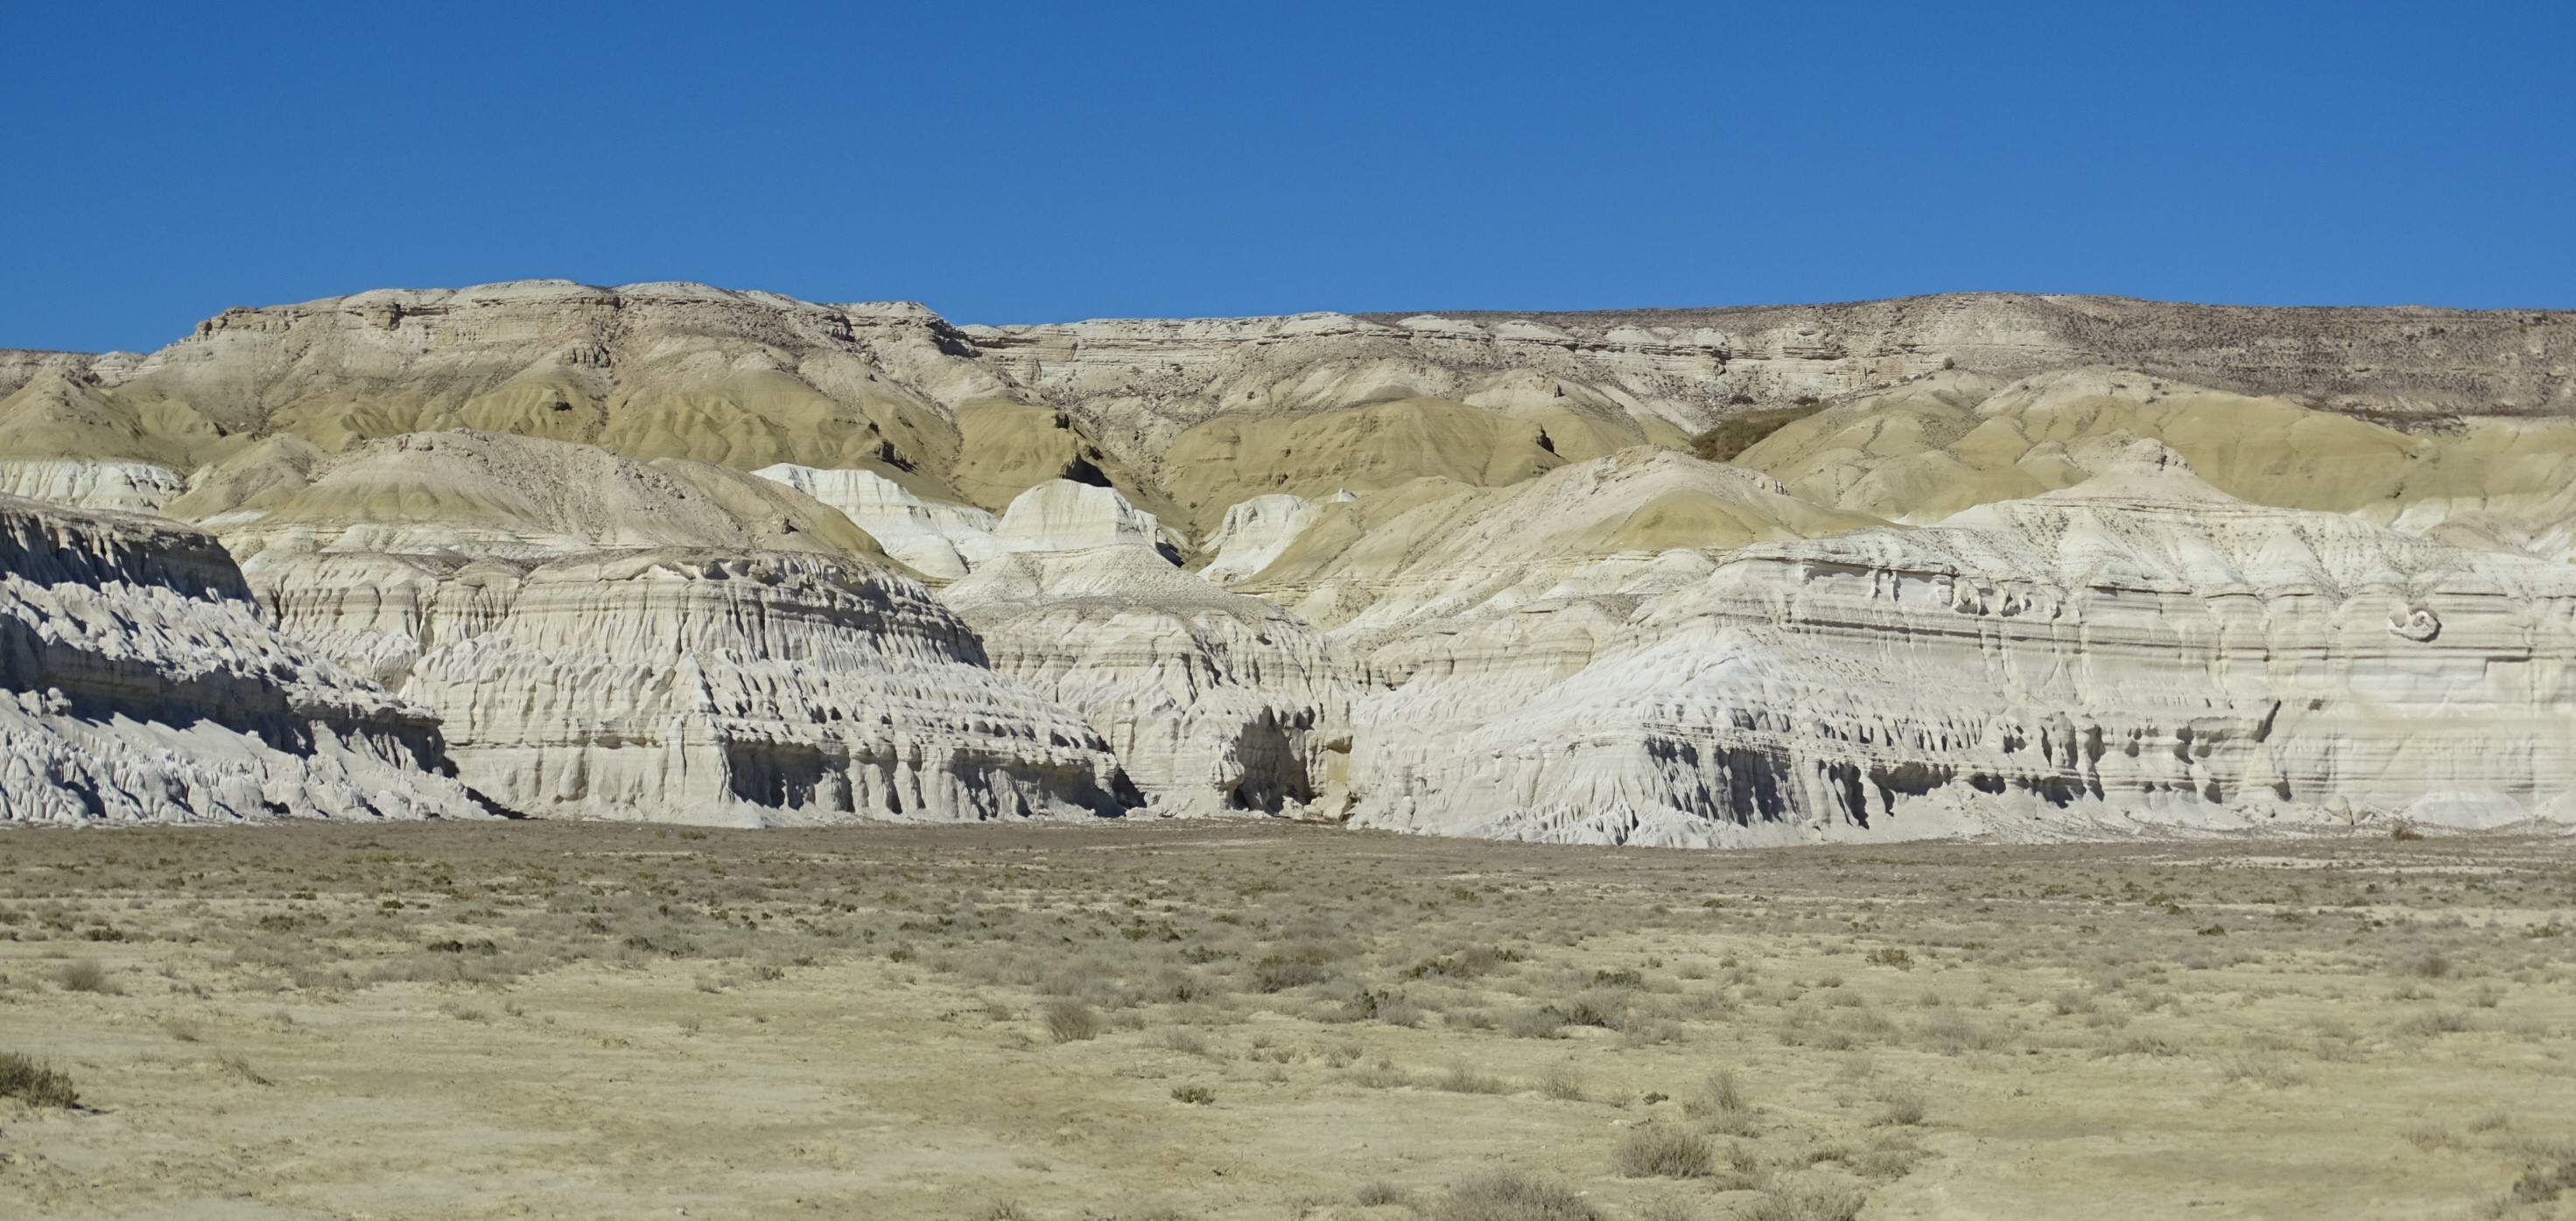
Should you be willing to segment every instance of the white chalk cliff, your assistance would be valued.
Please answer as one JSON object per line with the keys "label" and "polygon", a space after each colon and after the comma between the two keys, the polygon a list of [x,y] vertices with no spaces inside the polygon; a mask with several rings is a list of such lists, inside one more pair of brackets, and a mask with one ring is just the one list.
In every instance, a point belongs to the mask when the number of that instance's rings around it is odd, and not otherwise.
{"label": "white chalk cliff", "polygon": [[1832,538],[1744,547],[1696,582],[1645,600],[1620,624],[1619,643],[1570,673],[1420,674],[1370,703],[1360,736],[1367,778],[1355,822],[1416,830],[1590,842],[1729,844],[1985,833],[2029,838],[2176,828],[2227,830],[2408,818],[2451,827],[2569,818],[2576,785],[2576,568],[2446,547],[2338,515],[2247,505],[2209,487],[2157,442],[2141,442],[2097,477],[2060,492],[1984,506],[1924,530],[1867,529]]}
{"label": "white chalk cliff", "polygon": [[83,514],[0,495],[0,823],[228,822],[294,816],[345,818],[478,817],[485,809],[451,776],[435,717],[282,634],[267,622],[230,557],[208,535],[154,518]]}
{"label": "white chalk cliff", "polygon": [[857,561],[783,552],[720,557],[680,551],[641,551],[562,560],[533,570],[489,629],[428,650],[400,688],[438,713],[464,778],[500,802],[530,814],[770,825],[845,821],[854,817],[924,821],[1113,816],[1135,803],[1114,759],[1087,725],[988,668],[976,638],[917,582]]}
{"label": "white chalk cliff", "polygon": [[471,432],[408,435],[237,483],[256,490],[256,512],[208,499],[203,504],[285,630],[432,711],[464,780],[503,808],[534,815],[762,825],[872,818],[927,820],[1118,815],[1139,800],[1095,732],[1080,719],[991,670],[973,633],[842,515],[782,483],[689,461],[634,462],[585,445]]}
{"label": "white chalk cliff", "polygon": [[1340,662],[1322,634],[1295,616],[1260,599],[1230,594],[1173,566],[1153,547],[1135,542],[1089,549],[1014,553],[940,592],[981,634],[992,665],[1084,717],[1103,735],[1156,812],[1180,815],[1248,813],[1303,815],[1345,780],[1347,699]]}
{"label": "white chalk cliff", "polygon": [[994,514],[972,506],[926,499],[883,475],[864,469],[821,469],[780,462],[753,472],[761,477],[784,484],[842,513],[878,543],[889,556],[926,577],[949,581],[965,576],[974,566],[1002,553],[993,537],[1000,521]]}
{"label": "white chalk cliff", "polygon": [[479,813],[756,824],[1148,815],[1301,817],[1441,834],[1698,846],[1967,835],[2025,837],[2575,823],[2576,316],[2537,311],[2269,310],[1999,294],[1735,310],[1287,317],[957,326],[911,303],[823,304],[697,285],[532,281],[229,310],[153,354],[0,352],[0,498],[23,542],[4,564],[15,652],[0,670],[0,792],[18,819],[202,819]]}

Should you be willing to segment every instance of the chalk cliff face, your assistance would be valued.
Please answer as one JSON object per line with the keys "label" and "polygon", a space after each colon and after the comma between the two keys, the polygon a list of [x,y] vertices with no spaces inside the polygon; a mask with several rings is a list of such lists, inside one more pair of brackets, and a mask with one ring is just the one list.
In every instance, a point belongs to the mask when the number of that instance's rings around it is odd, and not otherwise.
{"label": "chalk cliff face", "polygon": [[857,817],[919,821],[1116,816],[1137,799],[1091,727],[988,668],[976,637],[914,581],[853,561],[779,552],[732,556],[659,550],[562,560],[532,570],[488,630],[431,648],[415,663],[401,689],[439,714],[465,778],[498,800],[532,814],[768,825],[844,821]]}
{"label": "chalk cliff face", "polygon": [[878,818],[925,820],[1116,815],[1138,800],[1096,734],[1078,718],[991,671],[973,634],[843,515],[783,483],[681,459],[639,463],[575,444],[459,431],[366,443],[272,479],[236,479],[259,507],[204,503],[285,629],[434,712],[465,779],[497,803],[525,814],[759,825]]}
{"label": "chalk cliff face", "polygon": [[435,715],[340,667],[266,623],[233,561],[209,535],[151,518],[81,514],[0,495],[0,823],[219,822],[280,817],[397,818],[481,816],[483,807],[451,775]]}
{"label": "chalk cliff face", "polygon": [[1579,841],[1716,844],[1980,833],[2036,837],[2173,828],[2242,829],[2403,817],[2466,827],[2569,815],[2576,760],[2576,568],[2440,546],[2339,515],[2249,506],[2207,486],[2161,445],[2145,441],[2075,488],[1964,512],[1939,527],[1744,547],[1694,584],[1642,601],[1612,647],[1569,675],[1420,676],[1378,699],[1364,733],[1359,823],[1423,830]]}
{"label": "chalk cliff face", "polygon": [[[1720,844],[1963,834],[2022,836],[2575,820],[2569,665],[2576,516],[2576,316],[2526,311],[2266,310],[1989,294],[1810,307],[1529,315],[1466,313],[958,326],[908,303],[827,304],[673,283],[600,288],[542,280],[230,310],[152,355],[0,352],[0,493],[198,523],[229,551],[224,635],[292,653],[257,724],[202,715],[146,763],[132,731],[28,687],[12,723],[53,725],[47,775],[181,775],[221,724],[312,781],[290,799],[118,797],[116,818],[445,810],[480,797],[525,814],[728,822],[1262,814],[1445,833],[1606,842]],[[155,631],[202,611],[125,615],[169,583],[119,578],[26,602],[32,640],[72,625],[138,689],[203,682]],[[89,809],[87,780],[9,781]],[[13,580],[63,585],[28,548]]]}
{"label": "chalk cliff face", "polygon": [[1321,633],[1293,615],[1259,599],[1226,593],[1199,577],[1179,570],[1151,545],[1130,544],[1013,554],[942,591],[942,597],[978,629],[994,666],[1084,717],[1105,738],[1157,812],[1180,815],[1247,813],[1302,815],[1321,812],[1346,781],[1347,693],[1343,664]]}

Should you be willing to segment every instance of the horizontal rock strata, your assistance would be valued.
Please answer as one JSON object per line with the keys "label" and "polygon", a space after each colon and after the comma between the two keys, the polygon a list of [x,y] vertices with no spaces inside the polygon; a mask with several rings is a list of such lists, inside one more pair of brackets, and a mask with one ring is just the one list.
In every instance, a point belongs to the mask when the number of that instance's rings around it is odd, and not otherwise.
{"label": "horizontal rock strata", "polygon": [[2187,474],[2170,452],[2148,443],[2104,476],[2069,490],[1963,513],[1942,527],[1745,547],[1693,585],[1643,601],[1613,646],[1571,674],[1427,675],[1362,703],[1359,823],[1410,829],[1579,841],[1712,844],[1990,833],[2032,837],[2170,829],[2236,830],[2405,818],[2450,827],[2569,817],[2576,756],[2576,569],[2443,547],[2340,516],[2243,505]]}
{"label": "horizontal rock strata", "polygon": [[206,534],[149,518],[80,514],[0,496],[0,823],[217,822],[281,817],[401,818],[480,816],[484,807],[451,777],[435,715],[348,671],[269,626],[230,556]]}

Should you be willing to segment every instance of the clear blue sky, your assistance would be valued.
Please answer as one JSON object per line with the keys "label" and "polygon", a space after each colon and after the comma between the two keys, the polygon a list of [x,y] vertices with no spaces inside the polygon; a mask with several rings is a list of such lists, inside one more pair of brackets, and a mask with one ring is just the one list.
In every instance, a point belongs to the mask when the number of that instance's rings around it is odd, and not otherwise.
{"label": "clear blue sky", "polygon": [[1529,4],[1287,3],[816,4],[142,3],[0,0],[0,346],[151,349],[226,305],[286,302],[365,289],[558,276],[602,284],[682,278],[828,300],[916,298],[958,321],[1403,309],[1560,309],[1831,300],[1980,288],[2237,302],[2576,307],[2576,3]]}

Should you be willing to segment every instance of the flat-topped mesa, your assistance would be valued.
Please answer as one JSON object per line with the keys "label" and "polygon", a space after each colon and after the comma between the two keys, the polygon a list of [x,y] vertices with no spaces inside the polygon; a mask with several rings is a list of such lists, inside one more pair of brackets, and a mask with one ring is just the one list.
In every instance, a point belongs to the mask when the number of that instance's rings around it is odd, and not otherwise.
{"label": "flat-topped mesa", "polygon": [[708,555],[662,550],[565,559],[532,570],[499,619],[483,632],[429,650],[412,669],[403,689],[439,713],[466,777],[514,807],[542,815],[754,825],[813,824],[868,818],[926,821],[1116,816],[1139,799],[1091,727],[987,668],[977,637],[915,582],[858,562],[807,554]]}
{"label": "flat-topped mesa", "polygon": [[277,632],[264,622],[237,567],[211,536],[151,518],[80,514],[0,495],[0,822],[228,821],[277,817],[472,817],[483,807],[451,774],[434,717]]}
{"label": "flat-topped mesa", "polygon": [[1943,526],[1748,546],[1692,587],[1645,601],[1628,624],[1629,644],[1554,682],[1487,689],[1455,680],[1411,683],[1370,708],[1354,758],[1361,824],[1512,837],[1611,842],[1722,844],[1981,834],[2029,837],[2334,826],[2400,817],[2450,827],[2576,816],[2576,569],[2441,546],[2341,516],[2241,504],[2210,488],[2159,447],[2138,448],[2092,484],[1965,512]]}

